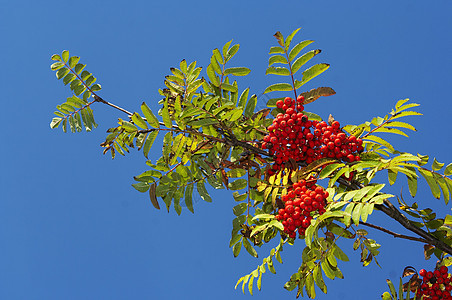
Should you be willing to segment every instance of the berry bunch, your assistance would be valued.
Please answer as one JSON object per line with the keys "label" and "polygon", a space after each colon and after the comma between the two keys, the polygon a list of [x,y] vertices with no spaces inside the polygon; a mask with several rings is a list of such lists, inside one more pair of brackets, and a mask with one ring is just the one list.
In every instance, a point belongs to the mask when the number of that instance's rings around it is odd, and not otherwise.
{"label": "berry bunch", "polygon": [[452,282],[450,274],[448,272],[448,268],[442,265],[440,268],[433,271],[427,271],[423,269],[419,271],[419,275],[423,278],[422,283],[417,292],[417,296],[420,297],[424,294],[424,299],[428,299],[437,300],[441,299],[448,300],[452,300],[451,292],[452,288]]}
{"label": "berry bunch", "polygon": [[327,157],[340,159],[350,162],[361,160],[357,153],[363,151],[362,140],[352,135],[348,137],[340,128],[340,124],[337,120],[328,125],[326,122],[310,121],[307,116],[302,113],[304,109],[303,102],[305,97],[299,96],[296,101],[287,96],[284,100],[277,101],[277,107],[283,109],[285,113],[279,113],[268,128],[269,134],[264,137],[262,145],[262,149],[269,149],[269,153],[275,157],[275,163],[269,172],[270,176],[284,169],[286,163],[291,159],[300,162],[310,163],[321,158]]}
{"label": "berry bunch", "polygon": [[324,206],[327,204],[325,200],[328,196],[328,193],[322,187],[315,184],[316,179],[307,181],[303,180],[293,184],[293,186],[288,189],[288,193],[282,197],[285,207],[284,209],[279,209],[276,219],[281,221],[284,226],[284,232],[288,234],[290,238],[295,238],[297,229],[300,236],[304,235],[306,229],[310,224],[313,215],[317,212],[321,215],[325,212]]}

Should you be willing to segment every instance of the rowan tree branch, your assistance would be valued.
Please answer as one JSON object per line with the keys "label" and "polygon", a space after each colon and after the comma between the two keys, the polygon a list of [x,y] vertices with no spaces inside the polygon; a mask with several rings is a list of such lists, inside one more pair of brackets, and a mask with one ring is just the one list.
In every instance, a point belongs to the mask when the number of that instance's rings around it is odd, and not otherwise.
{"label": "rowan tree branch", "polygon": [[[411,223],[409,219],[398,210],[389,200],[385,199],[383,204],[376,204],[375,207],[376,209],[381,211],[404,227],[408,230],[416,234],[422,238],[424,243],[434,246],[442,251],[452,255],[452,247],[451,247],[427,232]],[[359,189],[364,187],[361,183],[354,181],[350,182],[342,178],[338,178],[338,182],[345,185],[350,188],[355,189]]]}
{"label": "rowan tree branch", "polygon": [[429,243],[425,239],[414,237],[396,233],[382,227],[369,223],[361,221],[359,223],[362,225],[367,226],[372,228],[386,233],[392,235],[396,238],[401,238],[409,240],[418,241],[424,243]]}

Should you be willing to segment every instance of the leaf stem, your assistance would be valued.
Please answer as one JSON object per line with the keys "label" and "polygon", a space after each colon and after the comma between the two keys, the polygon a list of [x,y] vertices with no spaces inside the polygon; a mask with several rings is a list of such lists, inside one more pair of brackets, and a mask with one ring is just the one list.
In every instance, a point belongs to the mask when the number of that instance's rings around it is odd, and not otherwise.
{"label": "leaf stem", "polygon": [[295,97],[295,101],[297,99],[297,95],[295,85],[294,78],[291,66],[291,62],[289,58],[287,49],[283,49],[285,50],[285,53],[289,67],[290,74],[292,82],[293,89]]}

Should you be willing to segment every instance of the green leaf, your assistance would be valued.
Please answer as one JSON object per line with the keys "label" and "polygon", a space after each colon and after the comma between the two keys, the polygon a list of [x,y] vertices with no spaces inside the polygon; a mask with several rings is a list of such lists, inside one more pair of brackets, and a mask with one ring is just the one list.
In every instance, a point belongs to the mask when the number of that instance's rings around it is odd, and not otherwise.
{"label": "green leaf", "polygon": [[77,56],[73,56],[71,57],[70,58],[68,64],[71,69],[73,69],[77,64],[80,59],[81,58]]}
{"label": "green leaf", "polygon": [[61,61],[61,59],[60,55],[56,54],[55,54],[51,56],[51,60],[57,61]]}
{"label": "green leaf", "polygon": [[[293,47],[289,54],[289,60],[292,61],[300,52],[303,49],[307,46],[314,42],[315,41],[310,40],[306,40],[299,43]],[[283,53],[282,51],[281,53]]]}
{"label": "green leaf", "polygon": [[207,72],[208,77],[213,85],[217,87],[219,87],[220,83],[220,81],[218,77],[215,73],[213,66],[210,64],[207,68],[206,72]]}
{"label": "green leaf", "polygon": [[393,147],[390,143],[383,139],[377,136],[371,135],[369,135],[362,139],[365,140],[371,140],[369,141],[375,142],[382,145],[386,147],[392,152],[394,151],[394,149]]}
{"label": "green leaf", "polygon": [[51,65],[51,70],[55,71],[60,69],[60,68],[64,67],[64,63],[60,62],[56,62]]}
{"label": "green leaf", "polygon": [[241,249],[242,243],[242,241],[241,241],[237,243],[233,246],[233,253],[234,257],[237,257],[239,254]]}
{"label": "green leaf", "polygon": [[214,55],[216,60],[221,64],[224,64],[224,61],[222,56],[219,50],[217,48],[213,50],[213,55]]}
{"label": "green leaf", "polygon": [[258,255],[256,251],[251,245],[248,240],[249,239],[244,238],[242,239],[243,245],[247,251],[250,255],[256,258],[258,257]]}
{"label": "green leaf", "polygon": [[402,131],[398,129],[389,127],[381,127],[379,128],[374,130],[374,132],[385,133],[389,133],[401,135],[407,137],[408,137],[408,135]]}
{"label": "green leaf", "polygon": [[233,68],[229,68],[225,69],[224,74],[225,75],[243,76],[245,76],[249,74],[251,70],[245,67],[231,67]]}
{"label": "green leaf", "polygon": [[284,54],[285,52],[285,51],[282,47],[276,46],[272,47],[271,46],[269,53],[270,54]]}
{"label": "green leaf", "polygon": [[[406,174],[409,188],[409,191],[412,197],[415,197],[417,192],[417,177],[407,175]],[[414,172],[414,167],[413,170]]]}
{"label": "green leaf", "polygon": [[394,300],[398,299],[397,298],[397,294],[394,286],[392,282],[390,282],[392,281],[388,279],[386,280],[391,292],[391,294]]}
{"label": "green leaf", "polygon": [[137,113],[135,112],[132,116],[131,118],[134,123],[140,127],[144,129],[148,129],[147,125],[143,118]]}
{"label": "green leaf", "polygon": [[387,126],[395,127],[399,127],[409,129],[413,131],[417,131],[416,130],[413,126],[409,124],[404,122],[392,121],[387,123]]}
{"label": "green leaf", "polygon": [[[317,49],[316,50],[312,50],[301,56],[294,61],[291,70],[292,68],[292,74],[294,74],[305,64],[311,59],[318,54],[321,53],[321,50]],[[313,77],[317,76],[319,74],[324,71],[324,70],[315,75],[313,75]],[[305,75],[303,73],[303,80],[304,82],[304,77]],[[305,81],[306,83],[309,79]]]}
{"label": "green leaf", "polygon": [[207,202],[212,202],[212,200],[205,187],[204,182],[205,181],[198,181],[197,184],[197,190],[202,199]]}
{"label": "green leaf", "polygon": [[288,50],[290,46],[292,40],[295,35],[301,28],[297,28],[299,29],[295,29],[286,39],[284,45],[286,50]]}
{"label": "green leaf", "polygon": [[227,120],[225,121],[233,122],[237,120],[242,116],[243,110],[241,109],[235,109],[228,112],[223,116],[222,115],[222,120]]}
{"label": "green leaf", "polygon": [[74,73],[70,73],[66,75],[63,79],[63,83],[66,85],[72,81],[76,78],[76,75],[72,74]]}
{"label": "green leaf", "polygon": [[269,58],[269,66],[270,66],[276,63],[288,64],[287,60],[284,56],[280,55],[274,55]]}
{"label": "green leaf", "polygon": [[207,118],[209,119],[201,119],[193,121],[189,123],[192,127],[202,127],[215,124],[218,124],[218,122],[217,120],[212,118]]}
{"label": "green leaf", "polygon": [[290,84],[286,83],[277,83],[272,85],[271,85],[265,89],[264,94],[269,92],[278,91],[292,91],[293,89],[293,88]]}
{"label": "green leaf", "polygon": [[290,75],[290,71],[287,68],[283,67],[268,67],[265,74],[267,75],[270,74],[285,76],[289,76]]}
{"label": "green leaf", "polygon": [[452,175],[452,163],[449,163],[451,164],[447,165],[444,171],[444,175],[448,176]]}
{"label": "green leaf", "polygon": [[[238,51],[240,46],[238,45],[240,44],[234,44],[227,52],[225,56],[224,54],[225,62],[228,62]],[[242,75],[237,75],[240,76],[244,76]]]}
{"label": "green leaf", "polygon": [[229,186],[228,184],[229,189],[234,190],[240,190],[245,188],[246,186],[247,188],[248,183],[246,179],[238,179],[238,180],[231,182],[229,182]]}
{"label": "green leaf", "polygon": [[166,98],[164,102],[164,106],[161,111],[161,115],[163,120],[163,122],[167,128],[171,128],[172,127],[172,123],[170,117],[168,107],[168,98]]}
{"label": "green leaf", "polygon": [[255,95],[253,95],[249,100],[247,104],[245,109],[244,114],[246,117],[250,117],[252,116],[257,103],[257,96]]}
{"label": "green leaf", "polygon": [[56,73],[56,76],[58,80],[64,77],[69,73],[69,69],[65,67],[58,69]]}
{"label": "green leaf", "polygon": [[137,182],[139,183],[135,183],[131,185],[138,191],[143,193],[145,192],[149,189],[150,185],[146,182]]}
{"label": "green leaf", "polygon": [[346,262],[350,260],[349,259],[345,253],[341,250],[337,244],[334,244],[333,249],[333,253],[335,257],[341,260]]}
{"label": "green leaf", "polygon": [[345,164],[341,163],[335,163],[327,165],[323,168],[319,175],[319,178],[325,178],[329,176],[331,174],[336,170],[341,167],[345,166]]}
{"label": "green leaf", "polygon": [[450,195],[446,180],[446,179],[442,177],[442,176],[435,173],[433,173],[435,179],[440,187],[442,191],[445,202],[447,204],[450,198]]}
{"label": "green leaf", "polygon": [[423,177],[424,177],[428,184],[434,197],[438,199],[440,198],[441,194],[440,188],[439,187],[433,175],[430,171],[420,168],[419,171]]}
{"label": "green leaf", "polygon": [[56,117],[54,118],[53,118],[50,124],[50,127],[53,129],[58,127],[62,120],[62,118],[58,118]]}
{"label": "green leaf", "polygon": [[392,185],[395,183],[397,176],[398,172],[391,169],[388,169],[388,180],[391,186]]}
{"label": "green leaf", "polygon": [[194,186],[193,184],[188,184],[185,190],[185,203],[190,212],[194,213],[192,197],[193,190]]}
{"label": "green leaf", "polygon": [[95,84],[90,87],[91,91],[93,91],[93,92],[101,90],[101,85],[99,84]]}
{"label": "green leaf", "polygon": [[382,296],[382,300],[393,300],[393,299],[389,293],[390,292],[385,292]]}
{"label": "green leaf", "polygon": [[363,206],[363,203],[359,203],[357,204],[356,204],[353,210],[352,215],[352,219],[355,225],[357,226],[359,225],[359,221],[361,213],[361,210]]}
{"label": "green leaf", "polygon": [[153,131],[149,133],[145,141],[145,143],[143,147],[143,153],[146,158],[148,158],[148,154],[158,134],[158,131]]}
{"label": "green leaf", "polygon": [[402,117],[411,116],[419,116],[423,114],[413,111],[402,111],[404,112],[400,112],[395,114],[390,118],[395,119]]}
{"label": "green leaf", "polygon": [[245,107],[248,97],[250,88],[246,88],[242,93],[239,98],[237,105],[239,107],[243,107],[241,108]]}
{"label": "green leaf", "polygon": [[221,85],[221,87],[225,90],[232,92],[237,92],[237,87],[234,86],[230,84],[223,82]]}
{"label": "green leaf", "polygon": [[145,102],[143,102],[141,106],[141,109],[146,119],[146,120],[150,125],[151,126],[155,128],[159,128],[159,122],[157,118],[153,113],[149,107],[147,106]]}
{"label": "green leaf", "polygon": [[62,53],[62,58],[65,63],[68,62],[69,56],[69,52],[68,50],[64,50]]}
{"label": "green leaf", "polygon": [[234,215],[238,216],[242,214],[246,211],[248,207],[247,203],[240,203],[233,207],[233,211]]}
{"label": "green leaf", "polygon": [[[302,77],[303,75],[300,87],[315,77],[322,73],[328,69],[330,65],[329,64],[321,63],[322,64],[317,64],[304,71],[303,70]],[[299,88],[298,86],[295,88]]]}
{"label": "green leaf", "polygon": [[444,163],[439,163],[436,159],[435,157],[434,160],[432,164],[432,169],[433,171],[437,171],[441,169],[444,165]]}
{"label": "green leaf", "polygon": [[319,264],[318,264],[314,267],[313,276],[314,280],[316,284],[325,294],[327,293],[327,289],[322,276],[321,268]]}

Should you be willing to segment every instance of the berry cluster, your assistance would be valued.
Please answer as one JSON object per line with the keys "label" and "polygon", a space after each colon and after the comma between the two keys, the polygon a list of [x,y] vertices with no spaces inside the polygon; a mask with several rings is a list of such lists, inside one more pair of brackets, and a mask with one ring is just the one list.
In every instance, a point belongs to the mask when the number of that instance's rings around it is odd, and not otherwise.
{"label": "berry cluster", "polygon": [[420,297],[424,294],[424,299],[428,299],[437,300],[441,299],[448,300],[452,300],[451,292],[452,288],[452,280],[448,272],[448,268],[442,265],[440,268],[433,271],[427,271],[423,269],[419,271],[419,275],[423,278],[422,283],[417,292],[417,296]]}
{"label": "berry cluster", "polygon": [[262,145],[262,149],[269,149],[269,153],[275,157],[275,163],[269,173],[271,176],[284,168],[290,158],[298,162],[304,162],[308,164],[316,160],[326,157],[340,159],[350,162],[361,160],[357,153],[363,151],[362,140],[352,135],[348,137],[340,128],[340,123],[334,120],[329,126],[326,122],[310,121],[307,116],[302,113],[304,109],[303,102],[305,97],[299,96],[296,101],[287,96],[284,100],[277,101],[277,107],[283,109],[285,113],[279,113],[268,128],[269,134],[265,136]]}
{"label": "berry cluster", "polygon": [[321,215],[325,212],[324,206],[327,204],[325,200],[328,196],[328,193],[322,187],[315,184],[317,180],[313,179],[308,181],[302,180],[299,182],[293,184],[293,186],[288,189],[288,193],[282,197],[285,207],[284,209],[279,209],[276,219],[281,221],[284,226],[284,232],[289,235],[290,238],[295,238],[297,229],[300,236],[304,235],[306,229],[310,224],[313,215],[317,212]]}

